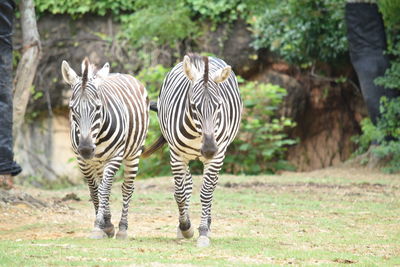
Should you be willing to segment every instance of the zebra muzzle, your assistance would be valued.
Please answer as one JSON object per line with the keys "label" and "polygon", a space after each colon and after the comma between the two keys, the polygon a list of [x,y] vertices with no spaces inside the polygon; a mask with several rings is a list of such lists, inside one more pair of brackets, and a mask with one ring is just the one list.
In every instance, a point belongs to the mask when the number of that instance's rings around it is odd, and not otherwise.
{"label": "zebra muzzle", "polygon": [[200,150],[201,154],[207,159],[209,159],[213,158],[216,153],[218,149],[217,145],[216,144],[215,139],[213,135],[203,134],[203,141],[202,146]]}
{"label": "zebra muzzle", "polygon": [[95,145],[91,144],[93,145],[83,145],[78,147],[78,151],[81,156],[85,159],[89,159],[93,158],[94,155]]}

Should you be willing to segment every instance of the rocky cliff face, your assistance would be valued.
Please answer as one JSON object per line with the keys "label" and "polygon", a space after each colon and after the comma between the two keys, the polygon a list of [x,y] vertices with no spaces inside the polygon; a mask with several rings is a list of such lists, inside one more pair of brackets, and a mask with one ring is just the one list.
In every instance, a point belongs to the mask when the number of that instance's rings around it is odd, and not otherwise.
{"label": "rocky cliff face", "polygon": [[[232,65],[235,72],[248,79],[277,84],[287,89],[288,94],[278,115],[292,117],[298,125],[288,133],[292,138],[299,138],[301,142],[289,149],[288,158],[300,171],[326,167],[346,160],[354,149],[350,137],[359,133],[359,122],[366,114],[361,95],[350,85],[312,77],[276,60],[268,51],[255,51],[250,47],[251,35],[243,22],[239,21],[233,27],[219,26],[216,31],[207,33],[197,41],[196,47],[184,44],[179,48],[180,56],[167,48],[161,53],[151,53],[152,62],[171,66],[187,51],[200,51],[209,52],[219,56]],[[17,156],[24,166],[24,175],[42,175],[50,179],[64,176],[73,181],[80,180],[80,175],[74,163],[69,163],[73,157],[70,147],[68,133],[67,104],[72,91],[62,80],[60,69],[62,60],[66,60],[79,72],[82,59],[86,56],[99,65],[109,61],[113,72],[123,72],[133,74],[141,67],[135,51],[127,49],[126,44],[120,43],[115,38],[119,28],[110,18],[89,16],[76,20],[66,16],[47,16],[39,19],[38,24],[43,46],[43,54],[34,84],[35,94],[42,97],[32,97],[27,115],[30,119],[26,126],[26,146],[18,151]],[[335,70],[329,70],[336,75],[354,75],[350,69],[345,73]],[[14,44],[18,47],[20,33],[17,27]],[[41,115],[36,117],[39,110]]]}

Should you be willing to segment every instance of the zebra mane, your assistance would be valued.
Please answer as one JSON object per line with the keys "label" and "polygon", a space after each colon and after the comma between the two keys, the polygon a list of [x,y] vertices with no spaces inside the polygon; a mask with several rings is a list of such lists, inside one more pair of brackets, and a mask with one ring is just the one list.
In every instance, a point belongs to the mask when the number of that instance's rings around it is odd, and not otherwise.
{"label": "zebra mane", "polygon": [[89,62],[89,60],[86,56],[83,63],[84,67],[84,68],[82,76],[82,84],[81,86],[82,90],[82,94],[85,89],[88,81]]}
{"label": "zebra mane", "polygon": [[209,61],[207,56],[204,56],[203,58],[205,66],[204,67],[204,84],[207,88],[209,77],[209,64],[208,60]]}

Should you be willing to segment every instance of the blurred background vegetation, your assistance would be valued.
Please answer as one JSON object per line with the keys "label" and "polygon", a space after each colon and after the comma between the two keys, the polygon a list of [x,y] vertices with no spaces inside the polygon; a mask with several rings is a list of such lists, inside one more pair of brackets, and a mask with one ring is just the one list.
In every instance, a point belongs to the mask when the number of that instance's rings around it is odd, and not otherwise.
{"label": "blurred background vegetation", "polygon": [[[282,63],[290,70],[285,73],[301,81],[300,76],[308,78],[312,75],[328,79],[334,87],[346,83],[354,83],[349,79],[355,75],[339,70],[348,69],[349,63],[344,12],[345,0],[260,0],[134,0],[35,0],[36,9],[38,20],[51,16],[59,16],[68,17],[71,21],[83,18],[90,20],[92,16],[108,18],[121,26],[113,38],[102,32],[94,32],[103,41],[112,45],[116,44],[124,50],[124,57],[132,58],[128,63],[110,62],[112,68],[133,74],[145,84],[152,100],[156,100],[160,86],[165,75],[173,65],[180,61],[187,51],[203,52],[209,55],[216,55],[211,51],[204,51],[203,47],[205,36],[215,31],[218,35],[222,24],[228,31],[234,29],[237,22],[242,21],[251,33],[250,47],[255,52],[247,56],[255,60],[264,60],[263,56],[268,55],[268,60],[278,63]],[[287,88],[253,79],[243,71],[243,78],[239,78],[241,91],[245,108],[240,133],[230,148],[224,166],[224,172],[254,174],[278,171],[284,169],[294,170],[295,166],[287,161],[287,149],[302,141],[292,132],[299,123],[299,119],[291,118],[278,112],[287,94]],[[365,153],[376,139],[381,144],[372,151],[379,157],[389,157],[385,170],[392,172],[400,170],[400,99],[389,101],[382,99],[382,118],[375,127],[367,117],[361,124],[362,134],[354,138],[356,153]],[[400,90],[400,16],[400,1],[390,0],[380,0],[379,6],[384,18],[392,64],[386,75],[375,81],[391,90]],[[140,173],[145,176],[170,175],[168,149],[165,147],[163,151],[141,162]],[[152,143],[158,136],[159,132],[156,116],[153,112],[151,119],[151,127],[146,144]],[[156,58],[167,53],[169,61],[162,62]],[[390,132],[395,140],[383,140],[386,132]],[[222,35],[218,45],[222,46],[226,38]],[[193,168],[199,172],[200,167],[195,164]],[[330,65],[330,71],[326,71],[325,65]],[[17,50],[15,59],[19,60]],[[223,58],[229,63],[229,58]]]}

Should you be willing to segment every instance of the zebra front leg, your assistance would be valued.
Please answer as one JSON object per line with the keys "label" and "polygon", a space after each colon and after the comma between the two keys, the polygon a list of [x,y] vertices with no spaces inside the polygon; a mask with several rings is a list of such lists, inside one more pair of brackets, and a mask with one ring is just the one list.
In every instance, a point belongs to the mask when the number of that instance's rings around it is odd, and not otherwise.
{"label": "zebra front leg", "polygon": [[[108,205],[104,213],[104,228],[101,229],[106,233],[109,238],[114,237],[115,233],[115,229],[113,224],[111,222],[111,213],[109,207]],[[103,169],[100,167],[97,172],[98,176],[102,180],[103,173]],[[96,214],[97,216],[97,213]]]}
{"label": "zebra front leg", "polygon": [[93,203],[95,211],[95,215],[97,215],[98,207],[99,203],[98,196],[98,184],[96,178],[96,170],[93,166],[88,165],[80,159],[78,157],[78,164],[80,169],[84,176],[89,188],[92,203]]}
{"label": "zebra front leg", "polygon": [[107,236],[106,230],[110,233],[114,231],[105,227],[109,226],[111,225],[106,225],[106,221],[108,221],[110,217],[109,204],[109,198],[113,180],[115,174],[119,168],[121,164],[122,158],[116,158],[107,163],[104,169],[102,179],[99,188],[98,192],[99,200],[99,206],[98,211],[96,217],[95,224],[94,228],[92,232],[91,238],[96,239],[101,239]]}
{"label": "zebra front leg", "polygon": [[187,162],[181,160],[177,160],[171,150],[171,167],[174,178],[175,186],[175,191],[174,195],[176,202],[178,206],[179,214],[179,225],[177,229],[177,238],[189,238],[193,237],[194,232],[193,227],[190,221],[189,214],[189,208],[190,200],[192,192],[192,177],[188,167]]}
{"label": "zebra front leg", "polygon": [[199,237],[197,241],[197,247],[206,247],[210,245],[209,233],[211,224],[211,208],[213,196],[214,191],[218,181],[218,174],[221,168],[223,159],[219,158],[214,158],[212,162],[205,163],[204,170],[204,174],[202,187],[200,193],[200,198],[202,206],[202,212],[200,224],[199,229]]}
{"label": "zebra front leg", "polygon": [[[96,169],[94,166],[88,165],[84,162],[78,158],[78,163],[81,170],[84,175],[85,178],[88,185],[92,202],[94,206],[96,218],[97,218],[99,204],[98,191],[98,184],[96,174]],[[93,236],[93,233],[91,233],[90,238],[100,238],[97,236]],[[96,219],[95,221],[94,225],[96,226]],[[99,236],[103,236],[100,232]],[[102,173],[100,176],[101,177]]]}
{"label": "zebra front leg", "polygon": [[125,160],[125,169],[124,174],[125,178],[122,187],[123,205],[122,210],[121,219],[119,223],[119,228],[118,232],[116,236],[117,239],[127,239],[128,219],[128,215],[129,205],[134,189],[134,180],[137,174],[138,170],[139,160],[139,156],[137,156],[132,159]]}
{"label": "zebra front leg", "polygon": [[[189,213],[190,197],[191,199],[192,189],[193,185],[192,176],[189,170],[190,169],[188,169],[185,175],[185,179],[184,186],[186,194],[185,193],[186,196],[184,208],[186,215],[186,219],[187,217],[186,223],[184,222],[182,223],[180,218],[180,223],[178,228],[177,231],[177,238],[189,238],[193,237],[194,233],[194,228],[191,223],[190,220]],[[182,217],[185,218],[185,216]]]}

